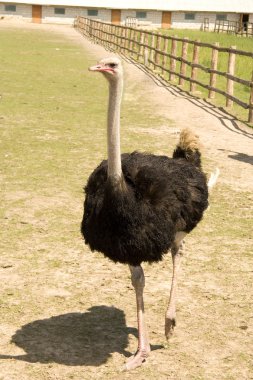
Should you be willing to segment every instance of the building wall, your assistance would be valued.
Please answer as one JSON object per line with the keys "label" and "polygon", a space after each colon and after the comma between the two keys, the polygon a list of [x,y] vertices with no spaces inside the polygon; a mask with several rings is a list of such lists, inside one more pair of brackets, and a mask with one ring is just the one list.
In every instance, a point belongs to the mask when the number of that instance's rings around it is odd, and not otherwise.
{"label": "building wall", "polygon": [[[83,8],[75,7],[43,6],[42,9],[42,22],[45,23],[54,23],[69,24],[73,24],[73,22],[76,16],[80,15],[81,16],[88,17],[88,10]],[[110,22],[111,20],[111,11],[109,10],[103,9],[99,9],[98,12],[98,16],[89,16],[89,18],[97,20],[106,22]],[[55,8],[65,8],[65,14],[63,15],[59,15],[54,13]]]}
{"label": "building wall", "polygon": [[88,16],[88,10],[86,9],[84,9],[82,15],[85,17],[90,17],[88,18],[100,21],[99,20],[103,22],[111,22],[111,10],[107,9],[99,9],[98,12],[98,16]]}
{"label": "building wall", "polygon": [[[98,9],[98,16],[88,16],[88,10],[82,7],[68,7],[62,6],[65,10],[65,15],[59,15],[54,13],[55,6],[42,6],[42,23],[51,23],[72,24],[76,16],[79,15],[106,22],[111,22],[111,10],[107,9]],[[204,18],[209,18],[209,30],[213,30],[217,14],[208,12],[186,12],[189,13],[195,13],[195,20],[185,20],[185,12],[172,12],[171,24],[172,28],[191,29],[202,29],[204,20]],[[0,17],[11,18],[17,18],[29,21],[32,21],[32,5],[16,4],[16,12],[5,11],[5,4],[3,1],[0,5]],[[161,27],[162,19],[162,11],[146,11],[146,19],[138,18],[138,25],[144,27],[157,28]],[[136,18],[136,10],[121,10],[121,24],[124,26],[127,16]],[[240,14],[232,13],[227,13],[227,19],[231,21],[240,21]],[[253,23],[253,14],[250,14],[249,18],[249,22]]]}
{"label": "building wall", "polygon": [[[213,30],[214,28],[217,13],[197,12],[173,12],[172,15],[172,28],[183,29],[202,29],[205,17],[209,19],[209,26],[210,30]],[[235,13],[227,13],[227,20],[232,21],[239,21],[240,19],[240,15]],[[195,13],[195,20],[185,20],[185,13]]]}
{"label": "building wall", "polygon": [[[82,15],[80,16],[88,17],[88,10],[84,8],[79,7],[51,6],[42,6],[42,23],[53,23],[68,24],[72,24],[77,15]],[[16,12],[5,11],[5,4],[0,2],[0,17],[9,18],[14,18],[21,19],[27,21],[32,21],[32,5],[20,4],[16,4]],[[98,20],[106,22],[111,22],[111,10],[105,9],[98,9],[98,16],[89,16],[89,18]],[[65,14],[61,15],[55,14],[55,8],[65,8]],[[12,3],[15,4],[15,2]]]}
{"label": "building wall", "polygon": [[[138,20],[138,25],[140,26],[144,26],[161,27],[162,17],[162,11],[146,11],[146,16],[148,16],[144,19],[140,18]],[[136,11],[134,10],[122,10],[121,15],[121,24],[124,25],[127,17],[132,17],[136,18]]]}
{"label": "building wall", "polygon": [[21,4],[15,4],[15,2],[13,2],[13,5],[16,5],[16,12],[5,11],[5,3],[0,3],[0,17],[2,17],[10,19],[14,18],[23,19],[30,21],[32,20],[32,7],[31,5]]}

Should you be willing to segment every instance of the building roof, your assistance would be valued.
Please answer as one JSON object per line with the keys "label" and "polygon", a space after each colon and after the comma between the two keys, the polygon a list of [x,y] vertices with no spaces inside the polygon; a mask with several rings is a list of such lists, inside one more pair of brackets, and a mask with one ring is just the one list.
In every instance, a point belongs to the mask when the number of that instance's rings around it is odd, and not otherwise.
{"label": "building roof", "polygon": [[128,1],[122,0],[2,0],[3,3],[12,3],[33,4],[61,6],[70,6],[90,8],[115,9],[134,9],[153,10],[176,11],[193,11],[210,12],[253,13],[253,0],[126,0]]}

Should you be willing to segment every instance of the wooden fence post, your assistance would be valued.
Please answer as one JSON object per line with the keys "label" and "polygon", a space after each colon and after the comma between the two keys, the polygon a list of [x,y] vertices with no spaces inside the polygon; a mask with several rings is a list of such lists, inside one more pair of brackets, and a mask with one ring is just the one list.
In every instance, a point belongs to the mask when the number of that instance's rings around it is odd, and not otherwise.
{"label": "wooden fence post", "polygon": [[160,53],[157,52],[158,49],[160,52],[161,48],[161,35],[162,34],[158,33],[156,45],[155,58],[155,62],[158,66],[159,63]]}
{"label": "wooden fence post", "polygon": [[132,58],[134,58],[135,57],[136,49],[137,33],[137,30],[135,29],[133,29],[132,44]]}
{"label": "wooden fence post", "polygon": [[167,58],[166,54],[168,53],[168,49],[169,39],[164,37],[163,40],[164,40],[163,51],[165,53],[167,53],[163,55],[162,66],[162,74],[163,76],[167,73],[166,72],[164,69],[166,68]]}
{"label": "wooden fence post", "polygon": [[111,39],[111,24],[108,24],[107,29],[107,47],[110,51],[111,49],[112,42]]}
{"label": "wooden fence post", "polygon": [[131,26],[130,31],[130,40],[129,45],[130,53],[129,51],[130,57],[131,57],[133,53],[132,54],[133,50],[133,42],[134,34],[134,30]]}
{"label": "wooden fence post", "polygon": [[123,41],[124,33],[124,29],[121,25],[120,27],[120,44],[119,49],[120,53],[124,52],[123,47]]}
{"label": "wooden fence post", "polygon": [[139,49],[138,56],[138,60],[143,57],[144,53],[144,45],[143,47],[144,41],[144,34],[142,30],[140,33]]}
{"label": "wooden fence post", "polygon": [[[182,58],[180,70],[180,74],[184,76],[186,75],[186,64],[183,60],[185,60],[186,60],[187,56],[188,48],[188,38],[184,38],[182,45],[182,55],[181,53]],[[179,85],[183,85],[184,83],[184,78],[180,77],[179,78]]]}
{"label": "wooden fence post", "polygon": [[116,44],[115,49],[118,50],[120,49],[120,45],[121,31],[121,26],[119,25],[114,24],[115,28],[115,42]]}
{"label": "wooden fence post", "polygon": [[[229,55],[228,66],[228,74],[233,75],[234,75],[235,67],[235,57],[236,57],[235,53],[234,53],[230,51]],[[227,79],[227,94],[232,95],[233,95],[234,86],[234,82],[232,79],[228,78]],[[226,101],[226,105],[227,107],[231,107],[233,106],[233,102],[231,99],[227,98]],[[236,49],[236,46],[231,46],[231,49]]]}
{"label": "wooden fence post", "polygon": [[144,51],[144,64],[147,68],[149,65],[149,47],[148,49],[149,45],[149,37],[148,33],[145,33],[144,44],[145,44]]}
{"label": "wooden fence post", "polygon": [[94,30],[93,31],[93,37],[94,43],[98,44],[96,43],[98,43],[97,38],[97,21],[95,21],[93,25]]}
{"label": "wooden fence post", "polygon": [[101,43],[101,37],[102,39],[101,30],[101,25],[102,24],[98,23],[98,31],[97,35],[99,43]]}
{"label": "wooden fence post", "polygon": [[103,45],[104,33],[104,24],[100,23],[99,32],[100,44]]}
{"label": "wooden fence post", "polygon": [[86,32],[87,30],[87,35],[89,35],[91,20],[89,19],[87,19],[87,25]]}
{"label": "wooden fence post", "polygon": [[90,39],[91,31],[91,19],[89,19],[88,23],[88,27],[87,34]]}
{"label": "wooden fence post", "polygon": [[125,54],[127,54],[128,56],[129,52],[129,37],[130,31],[129,27],[125,27]]}
{"label": "wooden fence post", "polygon": [[91,31],[90,29],[91,35],[90,36],[92,40],[93,43],[94,41],[94,25],[95,21],[93,20],[91,20]]}
{"label": "wooden fence post", "polygon": [[155,49],[154,51],[155,47],[155,35],[156,34],[152,33],[151,47],[150,54],[150,61],[152,61],[153,67],[153,68],[155,67],[154,64],[154,57]]}
{"label": "wooden fence post", "polygon": [[134,42],[135,58],[137,60],[138,60],[139,48],[139,32],[140,31],[136,30],[135,35]]}
{"label": "wooden fence post", "polygon": [[113,37],[112,38],[113,50],[116,50],[116,29],[115,25],[112,24],[112,33]]}
{"label": "wooden fence post", "polygon": [[[175,74],[174,74],[176,70],[176,60],[172,57],[171,56],[170,63],[170,71],[171,71],[169,75],[169,80],[171,81],[175,80]],[[177,48],[177,39],[176,41],[177,36],[174,36],[175,38],[172,37],[171,54],[172,56],[176,56]]]}
{"label": "wooden fence post", "polygon": [[87,33],[87,19],[82,19],[82,23],[85,33]]}
{"label": "wooden fence post", "polygon": [[110,49],[111,46],[110,33],[111,24],[107,24],[106,27],[106,48],[109,49]]}
{"label": "wooden fence post", "polygon": [[[199,39],[195,41],[197,42],[195,43],[194,44],[193,57],[193,61],[192,63],[197,65],[199,61],[199,54],[200,46],[197,44],[201,41]],[[196,80],[197,76],[197,72],[198,68],[193,66],[192,68],[191,77],[192,80]],[[190,82],[190,91],[192,92],[196,91],[196,83],[192,82]]]}
{"label": "wooden fence post", "polygon": [[121,32],[120,26],[116,25],[116,39],[117,43],[116,50],[118,51],[120,48],[120,30]]}
{"label": "wooden fence post", "polygon": [[[218,54],[219,52],[215,47],[219,47],[219,43],[217,41],[214,45],[216,46],[212,49],[211,68],[211,70],[217,70],[218,60]],[[210,82],[208,83],[211,85],[209,86],[214,88],[216,84],[217,74],[211,71],[210,74]],[[208,98],[213,99],[215,98],[215,90],[214,92],[211,88],[209,91]]]}
{"label": "wooden fence post", "polygon": [[88,36],[88,32],[89,28],[88,19],[86,19],[85,28],[85,32],[83,33],[87,36]]}
{"label": "wooden fence post", "polygon": [[122,50],[123,54],[126,54],[126,45],[127,31],[126,27],[122,27]]}
{"label": "wooden fence post", "polygon": [[106,23],[104,26],[104,42],[103,43],[105,47],[107,47],[108,35],[108,27]]}
{"label": "wooden fence post", "polygon": [[104,45],[105,45],[106,33],[106,25],[104,24],[100,25],[102,26],[102,37],[101,44]]}
{"label": "wooden fence post", "polygon": [[253,123],[253,70],[252,73],[251,84],[250,91],[249,106],[249,110],[248,121],[249,123]]}
{"label": "wooden fence post", "polygon": [[128,53],[129,57],[131,54],[131,50],[130,52],[131,48],[131,42],[132,28],[130,27],[128,27],[128,38],[127,45]]}
{"label": "wooden fence post", "polygon": [[92,20],[88,20],[90,21],[89,24],[89,38],[92,38],[92,32],[93,24]]}

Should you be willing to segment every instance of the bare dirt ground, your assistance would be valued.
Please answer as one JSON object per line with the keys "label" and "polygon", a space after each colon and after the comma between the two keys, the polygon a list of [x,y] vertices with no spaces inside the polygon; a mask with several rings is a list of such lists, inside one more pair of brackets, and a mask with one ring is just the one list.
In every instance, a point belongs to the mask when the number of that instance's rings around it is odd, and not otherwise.
{"label": "bare dirt ground", "polygon": [[[252,334],[252,257],[243,258],[244,249],[253,244],[249,236],[226,237],[226,231],[222,232],[222,221],[219,219],[219,233],[215,236],[216,226],[214,222],[203,224],[187,241],[187,252],[183,262],[179,287],[178,326],[169,345],[164,341],[164,312],[169,292],[171,266],[169,254],[162,263],[152,266],[145,266],[147,276],[145,295],[148,324],[153,353],[143,367],[130,373],[120,371],[126,359],[136,348],[136,327],[135,304],[128,268],[108,262],[99,255],[90,253],[78,238],[78,230],[72,246],[66,246],[64,241],[46,243],[43,239],[46,228],[43,223],[37,226],[33,211],[42,206],[47,211],[54,207],[64,207],[66,195],[62,194],[57,200],[48,198],[30,200],[26,220],[32,221],[38,232],[34,241],[20,240],[18,260],[10,246],[9,259],[0,265],[2,288],[17,289],[19,297],[13,299],[12,310],[18,310],[12,318],[7,316],[0,324],[0,380],[9,380],[126,379],[190,380],[253,379]],[[155,129],[143,127],[137,132],[176,142],[180,128],[191,127],[199,135],[204,147],[204,154],[208,160],[206,166],[209,172],[218,166],[221,172],[219,182],[223,189],[218,195],[226,204],[245,193],[245,203],[240,205],[249,213],[252,208],[252,200],[253,130],[237,120],[202,100],[190,97],[169,85],[164,86],[156,79],[150,77],[132,63],[125,60],[126,83],[124,99],[136,98],[136,104],[144,98],[158,117],[162,116],[173,127],[168,129],[166,123]],[[18,27],[40,29],[64,35],[74,43],[81,44],[88,53],[91,63],[109,55],[102,47],[90,43],[72,28],[64,26],[23,24],[4,21],[0,23],[0,28]],[[79,220],[82,212],[79,202],[68,199]],[[13,196],[26,199],[27,194],[21,193]],[[225,227],[230,210],[223,218]],[[211,238],[207,236],[213,228],[214,234]],[[38,250],[34,257],[34,246]],[[7,296],[12,297],[12,289]],[[66,252],[62,258],[61,251]]]}

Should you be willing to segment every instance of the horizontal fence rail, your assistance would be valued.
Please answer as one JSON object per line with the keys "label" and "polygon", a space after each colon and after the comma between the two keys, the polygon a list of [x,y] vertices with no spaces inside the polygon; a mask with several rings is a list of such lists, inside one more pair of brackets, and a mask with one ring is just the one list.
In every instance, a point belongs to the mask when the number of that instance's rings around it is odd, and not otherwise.
{"label": "horizontal fence rail", "polygon": [[[105,48],[127,56],[145,66],[149,71],[167,81],[175,81],[178,77],[178,85],[183,86],[185,81],[190,83],[190,92],[196,91],[196,86],[200,86],[208,91],[208,98],[214,99],[216,92],[226,98],[226,107],[232,107],[234,102],[248,111],[248,122],[253,123],[253,71],[249,80],[235,76],[235,59],[237,55],[247,57],[251,59],[251,66],[253,61],[253,53],[244,51],[238,50],[234,46],[230,48],[220,47],[218,43],[213,44],[203,43],[198,40],[194,41],[188,39],[169,36],[145,30],[136,29],[134,27],[111,24],[93,20],[79,16],[75,21],[74,25],[81,33],[89,38],[96,43],[103,45]],[[240,84],[246,88],[249,95],[248,103],[234,96],[234,83]],[[201,54],[200,52],[203,47],[210,49],[211,54],[210,67],[204,65],[199,63]],[[219,53],[227,53],[227,64],[226,71],[218,70]],[[225,89],[217,88],[217,80],[221,78],[225,78],[226,84]],[[203,83],[198,77],[200,71],[208,75],[208,83]],[[189,46],[191,47],[192,55],[192,60],[188,59]],[[178,54],[178,42],[182,43],[180,54]]]}

